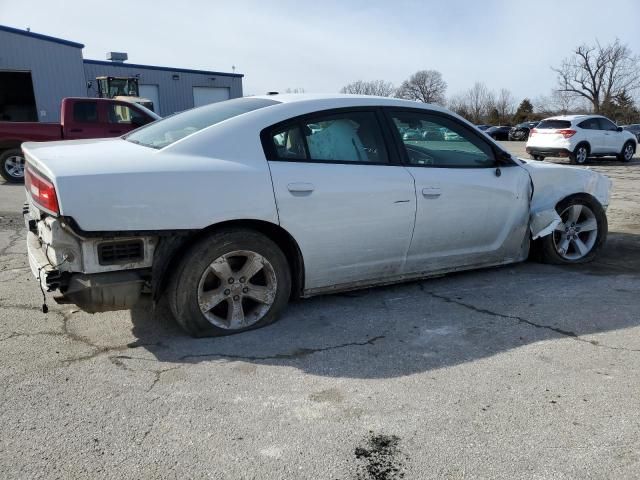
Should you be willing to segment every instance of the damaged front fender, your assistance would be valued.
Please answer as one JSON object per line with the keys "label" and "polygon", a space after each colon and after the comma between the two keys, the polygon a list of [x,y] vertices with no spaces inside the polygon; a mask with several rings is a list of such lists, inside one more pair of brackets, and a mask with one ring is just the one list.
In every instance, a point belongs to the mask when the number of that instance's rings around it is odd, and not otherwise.
{"label": "damaged front fender", "polygon": [[562,222],[561,218],[555,209],[549,209],[531,215],[529,224],[532,236],[532,240],[536,240],[538,238],[546,236],[552,233],[557,226]]}
{"label": "damaged front fender", "polygon": [[606,209],[609,203],[612,181],[606,176],[587,168],[573,167],[549,163],[525,161],[522,165],[529,173],[533,186],[533,194],[531,200],[529,225],[533,240],[551,234],[562,221],[555,208],[557,204],[567,197],[578,194],[588,194],[596,200]]}

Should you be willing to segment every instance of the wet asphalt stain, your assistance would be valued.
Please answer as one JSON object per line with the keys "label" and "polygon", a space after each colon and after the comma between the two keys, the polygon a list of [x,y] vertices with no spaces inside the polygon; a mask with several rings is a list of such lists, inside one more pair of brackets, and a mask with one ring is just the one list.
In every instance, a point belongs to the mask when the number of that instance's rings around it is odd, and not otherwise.
{"label": "wet asphalt stain", "polygon": [[359,462],[357,477],[358,480],[386,480],[401,479],[405,477],[404,460],[406,457],[399,448],[400,438],[394,435],[389,436],[385,435],[376,435],[371,431],[365,446],[357,446],[354,453]]}

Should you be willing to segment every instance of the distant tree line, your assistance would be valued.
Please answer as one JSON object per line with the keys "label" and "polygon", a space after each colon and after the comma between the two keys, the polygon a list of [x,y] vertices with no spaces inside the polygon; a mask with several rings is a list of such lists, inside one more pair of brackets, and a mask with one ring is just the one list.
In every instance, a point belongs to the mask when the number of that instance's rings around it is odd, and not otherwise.
{"label": "distant tree line", "polygon": [[613,43],[604,46],[597,42],[593,45],[582,45],[574,49],[571,55],[562,61],[561,66],[552,68],[557,76],[557,87],[547,96],[541,96],[534,99],[526,98],[519,103],[508,89],[502,88],[497,92],[490,89],[482,82],[477,82],[469,89],[447,97],[447,84],[438,70],[421,70],[416,72],[396,88],[391,82],[380,80],[352,82],[341,89],[342,93],[373,95],[406,99],[445,106],[476,124],[513,124],[530,120],[536,120],[553,115],[576,113],[598,113],[609,117],[621,124],[640,123],[640,111],[634,97],[640,90],[640,58],[617,39]]}

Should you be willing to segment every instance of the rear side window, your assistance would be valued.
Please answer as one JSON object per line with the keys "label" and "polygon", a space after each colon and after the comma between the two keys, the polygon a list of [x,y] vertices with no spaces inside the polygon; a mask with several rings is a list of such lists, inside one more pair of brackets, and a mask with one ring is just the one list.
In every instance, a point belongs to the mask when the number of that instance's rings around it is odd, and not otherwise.
{"label": "rear side window", "polygon": [[370,163],[383,164],[389,162],[388,156],[382,134],[375,113],[371,112],[347,112],[323,116],[316,116],[274,131],[270,135],[271,149],[275,154],[275,159],[284,160],[300,160],[304,161]]}
{"label": "rear side window", "polygon": [[590,118],[578,124],[579,127],[584,129],[593,130],[599,130],[600,126],[598,120],[595,118]]}
{"label": "rear side window", "polygon": [[571,127],[571,122],[564,120],[542,120],[536,127],[536,129],[566,129]]}
{"label": "rear side window", "polygon": [[75,122],[82,123],[87,123],[98,122],[97,102],[83,101],[75,102],[73,108],[73,117]]}
{"label": "rear side window", "polygon": [[240,98],[231,100],[220,102],[189,110],[157,121],[135,131],[124,137],[128,141],[153,148],[161,149],[181,139],[210,126],[231,118],[248,112],[281,103],[273,100],[256,98]]}

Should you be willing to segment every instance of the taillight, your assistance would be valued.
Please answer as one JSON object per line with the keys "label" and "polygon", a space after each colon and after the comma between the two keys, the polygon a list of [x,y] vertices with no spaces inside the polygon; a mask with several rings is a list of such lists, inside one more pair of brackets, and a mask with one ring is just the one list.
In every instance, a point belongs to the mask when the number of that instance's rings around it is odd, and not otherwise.
{"label": "taillight", "polygon": [[563,130],[558,130],[557,133],[562,135],[565,138],[569,138],[573,136],[576,132],[575,130],[565,129]]}
{"label": "taillight", "polygon": [[59,212],[59,207],[56,192],[53,183],[35,171],[32,167],[27,164],[25,170],[25,188],[33,200],[36,205],[49,213],[57,215]]}
{"label": "taillight", "polygon": [[531,128],[529,133],[529,137],[533,136],[533,135],[538,132],[537,131],[535,128]]}

